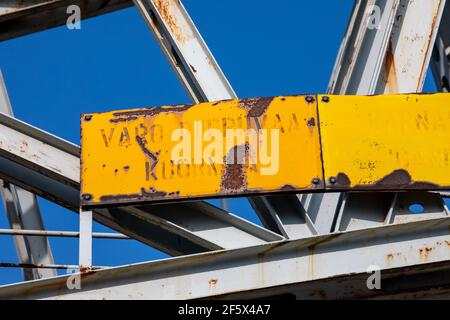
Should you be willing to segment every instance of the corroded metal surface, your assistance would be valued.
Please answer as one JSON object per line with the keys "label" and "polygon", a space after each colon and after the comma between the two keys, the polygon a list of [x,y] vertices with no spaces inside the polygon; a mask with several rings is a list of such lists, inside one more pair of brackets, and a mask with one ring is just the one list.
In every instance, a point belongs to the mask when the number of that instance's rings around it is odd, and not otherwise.
{"label": "corroded metal surface", "polygon": [[348,190],[367,191],[406,190],[438,190],[450,188],[450,144],[448,140],[450,125],[449,94],[430,95],[340,96],[292,96],[219,101],[191,106],[183,105],[88,114],[82,115],[82,205],[86,207],[246,195],[295,192]]}
{"label": "corroded metal surface", "polygon": [[376,92],[391,93],[402,93],[421,92],[427,72],[429,63],[442,15],[446,1],[442,0],[417,1],[413,0],[400,0],[388,46],[381,72],[381,77],[379,78]]}

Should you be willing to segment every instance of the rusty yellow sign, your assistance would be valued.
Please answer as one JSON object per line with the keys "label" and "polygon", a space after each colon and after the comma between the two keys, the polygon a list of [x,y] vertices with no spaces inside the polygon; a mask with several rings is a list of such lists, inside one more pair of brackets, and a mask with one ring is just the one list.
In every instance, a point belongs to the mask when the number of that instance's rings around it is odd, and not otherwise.
{"label": "rusty yellow sign", "polygon": [[87,206],[133,203],[144,201],[159,201],[279,192],[320,189],[322,185],[322,168],[321,164],[317,112],[315,97],[291,96],[286,97],[247,99],[188,105],[87,114],[82,116],[82,205]]}
{"label": "rusty yellow sign", "polygon": [[450,189],[450,94],[430,95],[392,95],[368,97],[354,96],[291,96],[235,100],[207,103],[86,114],[82,115],[81,200],[84,207],[123,205],[144,202],[157,202],[273,193],[348,190],[433,190]]}

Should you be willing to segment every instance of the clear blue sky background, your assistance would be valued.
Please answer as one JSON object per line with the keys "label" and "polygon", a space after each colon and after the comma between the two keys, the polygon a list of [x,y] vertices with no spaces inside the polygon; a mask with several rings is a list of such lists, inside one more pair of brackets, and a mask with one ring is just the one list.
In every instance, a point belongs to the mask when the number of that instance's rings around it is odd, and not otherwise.
{"label": "clear blue sky background", "polygon": [[[85,112],[188,103],[189,99],[136,9],[128,9],[83,21],[81,30],[71,30],[61,27],[0,43],[0,67],[4,75],[13,107],[17,118],[78,144],[79,140],[79,115]],[[252,97],[325,92],[335,59],[352,7],[353,0],[337,1],[281,1],[276,3],[258,0],[220,0],[210,1],[187,0],[183,2],[238,95],[242,97]],[[134,241],[122,240],[94,240],[94,264],[109,266],[162,258],[164,254]],[[78,219],[76,214],[40,198],[40,204],[46,228],[50,230],[78,230]],[[77,264],[78,244],[76,239],[50,239],[56,263]],[[18,262],[10,236],[0,236],[0,262]],[[258,223],[254,213],[245,200],[231,200],[231,211]],[[0,284],[21,281],[21,270],[1,268],[0,273]],[[5,215],[0,211],[0,228],[9,228]],[[433,84],[428,78],[424,91],[436,91]],[[101,226],[95,225],[95,231],[109,231]]]}

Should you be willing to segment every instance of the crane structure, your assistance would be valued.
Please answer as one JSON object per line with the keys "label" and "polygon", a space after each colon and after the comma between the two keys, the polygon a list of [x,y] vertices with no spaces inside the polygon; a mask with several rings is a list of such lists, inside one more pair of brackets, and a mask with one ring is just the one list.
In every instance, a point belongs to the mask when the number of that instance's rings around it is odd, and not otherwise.
{"label": "crane structure", "polygon": [[[78,146],[14,118],[3,79],[0,88],[0,166],[1,192],[11,229],[0,230],[0,234],[13,235],[19,264],[0,263],[2,267],[22,267],[25,282],[0,286],[0,299],[225,299],[234,298],[361,299],[450,298],[450,212],[444,200],[449,197],[449,98],[450,13],[450,5],[444,0],[356,0],[336,61],[326,94],[239,100],[180,0],[71,0],[36,0],[26,4],[19,0],[12,0],[0,5],[0,40],[6,40],[66,23],[68,5],[79,5],[84,19],[131,6],[136,6],[195,105],[116,111],[101,114],[87,113],[82,116],[82,147]],[[164,153],[169,141],[156,143],[160,153],[152,153],[145,137],[151,125],[160,122],[167,128],[195,127],[211,120],[210,128],[221,130],[211,119],[240,117],[246,120],[221,129],[279,129],[280,152],[302,148],[303,153],[280,158],[279,173],[264,178],[260,164],[235,173],[237,166],[221,164],[222,176],[202,174],[203,183],[198,189],[184,187],[189,179],[179,171],[171,184],[156,178],[163,173]],[[134,239],[168,254],[172,258],[114,267],[92,266],[92,237]],[[36,196],[40,196],[79,214],[80,232],[44,231]],[[75,266],[55,264],[48,237],[79,237],[79,264]],[[229,212],[224,200],[219,208],[203,199],[245,195],[263,224],[259,226]],[[429,64],[440,94],[420,95]],[[371,288],[367,279],[374,270],[381,272],[381,288]],[[119,233],[92,233],[93,220]],[[119,156],[125,146],[136,155],[131,164]],[[77,274],[57,276],[56,269],[79,269]],[[279,119],[288,119],[288,126],[282,127]],[[70,285],[75,276],[82,286]],[[238,144],[230,147],[238,153]]]}

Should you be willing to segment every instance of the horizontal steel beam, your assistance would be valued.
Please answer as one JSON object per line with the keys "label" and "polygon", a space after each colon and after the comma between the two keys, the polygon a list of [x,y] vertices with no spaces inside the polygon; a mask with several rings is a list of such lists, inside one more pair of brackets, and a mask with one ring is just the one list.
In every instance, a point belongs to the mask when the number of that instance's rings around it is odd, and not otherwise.
{"label": "horizontal steel beam", "polygon": [[[207,203],[185,203],[168,206],[148,206],[122,209],[116,208],[97,210],[93,213],[95,220],[132,238],[152,246],[171,255],[186,254],[260,244],[270,241],[280,240],[282,237]],[[80,203],[79,190],[79,147],[18,120],[0,113],[1,142],[0,149],[0,177],[61,205],[78,213]],[[188,215],[194,218],[187,223],[178,225],[180,217]]]}
{"label": "horizontal steel beam", "polygon": [[436,85],[439,91],[446,92],[450,92],[450,59],[449,61],[450,53],[450,3],[447,2],[444,10],[438,34],[435,43],[435,45],[431,61],[431,65]]}
{"label": "horizontal steel beam", "polygon": [[278,299],[317,300],[353,300],[357,299],[376,300],[395,300],[436,299],[450,299],[450,280],[448,276],[450,269],[450,263],[444,262],[422,265],[418,265],[406,268],[396,268],[382,271],[381,276],[381,288],[376,290],[367,290],[367,283],[368,277],[372,274],[366,273],[360,273],[347,275],[340,277],[332,278],[321,281],[314,281],[298,284],[232,293],[211,297],[216,300],[223,299],[231,299],[235,300],[244,299]]}
{"label": "horizontal steel beam", "polygon": [[[34,264],[14,263],[0,263],[0,268],[12,268],[33,269],[59,269],[68,270],[72,269],[73,270],[82,269],[82,267],[78,265],[74,265],[54,264]],[[90,269],[96,270],[97,269],[104,268],[106,267],[92,266],[94,267],[90,267]]]}
{"label": "horizontal steel beam", "polygon": [[55,27],[65,25],[71,13],[67,13],[67,8],[72,5],[77,5],[81,10],[81,18],[88,18],[93,17],[131,6],[132,0],[111,0],[107,1],[101,0],[91,0],[87,1],[81,0],[30,0],[26,1],[20,0],[7,0],[0,3],[0,41],[6,40]]}
{"label": "horizontal steel beam", "polygon": [[[112,268],[81,274],[81,290],[68,290],[66,276],[0,287],[0,299],[191,299],[237,295],[241,298],[250,298],[258,294],[258,290],[265,289],[265,295],[284,294],[303,292],[304,298],[324,298],[332,293],[339,298],[369,297],[378,295],[397,284],[384,280],[394,273],[404,274],[403,285],[408,282],[408,274],[429,273],[443,267],[448,270],[450,266],[450,218],[438,218],[424,221],[338,233],[304,239],[277,242],[253,247],[214,252]],[[373,266],[380,270],[382,278],[380,291],[369,289],[366,284]],[[352,280],[359,290],[353,291],[353,287],[345,285]],[[437,282],[443,286],[450,281],[448,277]],[[436,284],[430,281],[422,284],[428,288]],[[425,280],[432,280],[431,274],[426,276]]]}
{"label": "horizontal steel beam", "polygon": [[[81,232],[69,231],[65,231],[43,230],[26,230],[4,229],[0,229],[0,235],[20,235],[35,236],[58,237],[63,237],[78,238]],[[127,236],[122,234],[116,233],[107,233],[93,232],[92,235],[93,238],[110,239],[131,239]]]}

